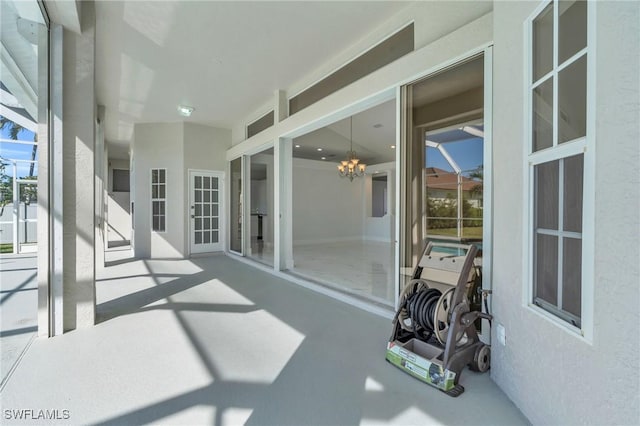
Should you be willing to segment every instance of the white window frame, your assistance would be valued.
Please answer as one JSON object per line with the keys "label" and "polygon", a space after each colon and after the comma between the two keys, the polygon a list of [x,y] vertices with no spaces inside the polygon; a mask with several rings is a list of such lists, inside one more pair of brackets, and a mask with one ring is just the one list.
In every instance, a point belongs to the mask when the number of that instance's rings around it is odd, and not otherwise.
{"label": "white window frame", "polygon": [[[593,343],[594,265],[594,248],[595,226],[594,214],[595,182],[595,21],[595,3],[587,2],[587,46],[565,61],[562,65],[558,65],[558,0],[549,0],[541,2],[524,24],[524,98],[526,102],[524,110],[525,135],[523,139],[526,146],[524,153],[524,238],[523,305],[532,312],[589,343]],[[570,157],[584,153],[583,184],[583,199],[581,277],[581,326],[577,327],[549,311],[534,304],[534,279],[535,201],[535,165]],[[584,55],[587,54],[587,69],[586,136],[570,141],[558,144],[558,73]],[[551,75],[553,79],[553,146],[534,152],[532,147],[533,121],[532,93],[536,87],[547,81]],[[554,6],[553,69],[537,81],[533,83],[533,21],[552,2]],[[569,233],[560,229],[559,233],[565,235]],[[558,253],[559,261],[562,261],[562,253]]]}
{"label": "white window frame", "polygon": [[[151,218],[150,225],[151,232],[161,234],[168,232],[168,227],[167,212],[168,208],[167,191],[168,174],[166,168],[151,168],[150,171],[150,220]],[[164,230],[155,230],[153,226],[154,213],[153,212],[153,205],[155,201],[163,201],[165,205],[164,216]],[[153,186],[156,185],[160,185],[160,184],[164,185],[165,191],[165,196],[161,198],[159,197],[153,198]],[[164,171],[165,178],[163,183],[153,183],[153,172],[158,170],[158,175],[161,170]]]}

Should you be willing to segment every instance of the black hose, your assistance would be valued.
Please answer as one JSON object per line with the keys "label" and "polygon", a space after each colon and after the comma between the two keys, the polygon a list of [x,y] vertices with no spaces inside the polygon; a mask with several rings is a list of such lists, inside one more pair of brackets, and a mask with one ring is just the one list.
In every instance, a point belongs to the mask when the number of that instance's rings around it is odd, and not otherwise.
{"label": "black hose", "polygon": [[437,304],[439,299],[442,294],[438,289],[432,288],[426,288],[419,291],[415,292],[408,296],[403,307],[407,311],[407,315],[411,320],[414,334],[418,339],[428,340],[432,337],[434,330],[434,324],[433,320]]}

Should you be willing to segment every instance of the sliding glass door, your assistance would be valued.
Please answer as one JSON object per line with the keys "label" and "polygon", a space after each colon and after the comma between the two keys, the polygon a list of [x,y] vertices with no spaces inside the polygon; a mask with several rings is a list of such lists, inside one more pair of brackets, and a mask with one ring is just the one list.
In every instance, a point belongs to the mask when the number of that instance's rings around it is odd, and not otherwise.
{"label": "sliding glass door", "polygon": [[238,157],[230,162],[230,178],[229,231],[229,247],[230,251],[240,254],[244,254],[243,245],[243,170],[243,157]]}

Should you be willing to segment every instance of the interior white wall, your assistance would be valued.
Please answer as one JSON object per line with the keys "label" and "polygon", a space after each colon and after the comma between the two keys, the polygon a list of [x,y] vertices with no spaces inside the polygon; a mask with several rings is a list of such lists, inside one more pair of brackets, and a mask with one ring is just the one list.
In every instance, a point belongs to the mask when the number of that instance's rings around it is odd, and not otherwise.
{"label": "interior white wall", "polygon": [[[363,212],[364,214],[364,226],[363,239],[371,241],[391,242],[395,241],[395,167],[389,167],[395,163],[387,163],[389,164],[379,166],[373,165],[369,167],[372,170],[378,170],[387,175],[387,182],[373,182],[370,175],[365,183],[365,196]],[[372,217],[372,192],[374,183],[380,186],[386,184],[387,190],[387,214],[381,217]]]}
{"label": "interior white wall", "polygon": [[[134,249],[135,256],[139,258],[182,258],[185,254],[185,210],[186,202],[184,158],[184,123],[144,123],[135,125],[132,146],[135,157],[135,165],[136,171],[133,182],[135,188],[134,211],[135,240]],[[151,171],[155,168],[166,168],[166,232],[155,232],[151,230]]]}
{"label": "interior white wall", "polygon": [[596,2],[596,27],[596,187],[584,187],[585,192],[595,193],[595,258],[582,260],[594,265],[594,319],[593,342],[589,343],[534,313],[523,305],[523,216],[524,118],[523,23],[539,2],[496,2],[494,13],[494,141],[494,234],[493,325],[502,324],[506,327],[506,346],[493,343],[491,376],[523,412],[533,424],[636,424],[640,420],[638,351],[640,344],[637,326],[640,322],[638,304],[640,299],[638,234],[639,228],[639,132],[640,18],[640,2]]}
{"label": "interior white wall", "polygon": [[332,163],[294,158],[293,165],[293,244],[302,244],[357,240],[362,240],[364,221],[363,207],[364,189],[364,180],[359,178],[350,183],[348,179],[338,177],[336,166]]}
{"label": "interior white wall", "polygon": [[110,159],[109,162],[108,172],[107,215],[107,241],[111,243],[115,242],[130,241],[131,237],[130,196],[130,192],[121,192],[113,190],[113,169],[125,170],[129,170],[129,160]]}

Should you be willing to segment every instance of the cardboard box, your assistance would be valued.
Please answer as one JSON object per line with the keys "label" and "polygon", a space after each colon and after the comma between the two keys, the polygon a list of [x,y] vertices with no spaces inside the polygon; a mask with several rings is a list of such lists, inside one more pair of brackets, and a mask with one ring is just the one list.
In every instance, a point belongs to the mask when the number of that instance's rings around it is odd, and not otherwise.
{"label": "cardboard box", "polygon": [[389,342],[387,346],[386,357],[388,361],[402,370],[422,381],[438,388],[446,392],[454,388],[456,374],[451,371],[443,369],[442,365],[437,361],[437,357],[441,355],[443,351],[425,343],[417,339],[412,339],[404,344],[396,341]]}

